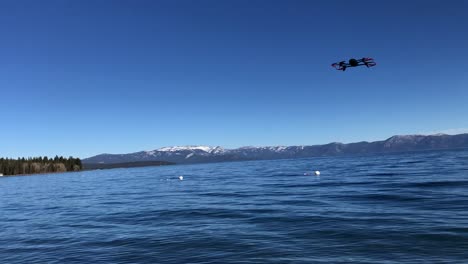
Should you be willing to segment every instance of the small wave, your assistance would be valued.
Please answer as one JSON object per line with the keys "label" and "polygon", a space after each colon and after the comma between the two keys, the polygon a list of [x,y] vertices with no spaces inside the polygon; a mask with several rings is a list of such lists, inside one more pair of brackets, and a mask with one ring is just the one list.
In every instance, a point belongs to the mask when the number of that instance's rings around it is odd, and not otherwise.
{"label": "small wave", "polygon": [[412,195],[392,194],[378,193],[375,193],[371,194],[362,194],[346,195],[342,196],[347,199],[360,200],[360,201],[377,202],[381,201],[396,202],[420,201],[422,200],[429,199],[428,197],[417,195]]}
{"label": "small wave", "polygon": [[232,193],[226,192],[209,192],[205,193],[201,193],[197,195],[200,196],[212,197],[231,198],[247,198],[256,197],[257,195],[258,194],[244,193],[236,192]]}
{"label": "small wave", "polygon": [[452,187],[459,187],[468,186],[468,181],[432,181],[428,182],[424,182],[408,183],[403,184],[408,187],[427,188],[433,188]]}
{"label": "small wave", "polygon": [[387,172],[382,172],[380,173],[374,173],[366,174],[366,176],[378,176],[376,177],[385,176],[396,176],[401,175],[401,173]]}

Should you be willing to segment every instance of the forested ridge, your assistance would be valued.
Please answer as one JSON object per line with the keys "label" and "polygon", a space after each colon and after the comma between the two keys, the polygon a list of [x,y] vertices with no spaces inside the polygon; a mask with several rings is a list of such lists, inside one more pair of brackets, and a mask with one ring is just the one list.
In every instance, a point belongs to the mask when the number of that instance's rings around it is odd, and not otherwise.
{"label": "forested ridge", "polygon": [[59,172],[76,171],[80,171],[82,168],[82,164],[80,159],[71,157],[67,158],[56,156],[53,158],[49,158],[46,156],[42,157],[36,157],[20,158],[16,159],[6,158],[0,158],[0,173],[4,175],[17,175],[26,174],[49,173]]}

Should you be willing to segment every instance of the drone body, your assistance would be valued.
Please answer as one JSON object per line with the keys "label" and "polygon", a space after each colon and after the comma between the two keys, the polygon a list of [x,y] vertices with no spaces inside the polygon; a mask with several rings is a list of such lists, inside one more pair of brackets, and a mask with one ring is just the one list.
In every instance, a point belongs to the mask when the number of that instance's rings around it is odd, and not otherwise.
{"label": "drone body", "polygon": [[376,63],[375,63],[373,58],[365,58],[367,57],[360,59],[355,59],[353,58],[348,61],[349,62],[343,61],[337,63],[333,63],[332,66],[333,67],[337,70],[343,71],[347,70],[345,69],[351,67],[365,66],[369,68],[370,67],[376,66]]}

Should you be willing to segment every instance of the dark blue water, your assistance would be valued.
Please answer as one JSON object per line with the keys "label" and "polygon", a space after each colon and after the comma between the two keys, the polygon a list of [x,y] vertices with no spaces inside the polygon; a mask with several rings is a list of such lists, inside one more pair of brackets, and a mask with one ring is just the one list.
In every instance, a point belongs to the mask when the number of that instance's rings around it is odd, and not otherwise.
{"label": "dark blue water", "polygon": [[[438,151],[389,155],[244,162],[90,171],[77,173],[0,178],[0,263],[468,263],[468,151]],[[321,177],[303,175],[313,170],[321,170]],[[176,179],[180,175],[184,176],[183,182]]]}

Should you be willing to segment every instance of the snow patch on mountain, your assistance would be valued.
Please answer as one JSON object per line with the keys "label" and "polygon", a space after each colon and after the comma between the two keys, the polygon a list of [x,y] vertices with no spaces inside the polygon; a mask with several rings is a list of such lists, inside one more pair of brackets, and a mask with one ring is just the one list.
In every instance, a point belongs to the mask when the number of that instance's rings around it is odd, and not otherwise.
{"label": "snow patch on mountain", "polygon": [[185,151],[189,151],[200,150],[206,152],[211,152],[214,148],[215,147],[203,146],[173,146],[171,147],[164,147],[157,150],[159,151],[168,152]]}
{"label": "snow patch on mountain", "polygon": [[267,150],[277,152],[281,152],[286,150],[290,147],[284,146],[249,146],[245,146],[237,149],[238,150]]}
{"label": "snow patch on mountain", "polygon": [[210,151],[210,153],[215,154],[222,154],[226,152],[227,150],[221,147],[218,146],[213,148]]}

